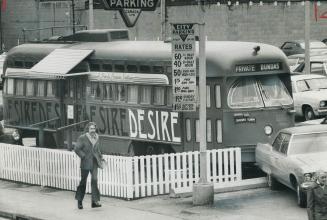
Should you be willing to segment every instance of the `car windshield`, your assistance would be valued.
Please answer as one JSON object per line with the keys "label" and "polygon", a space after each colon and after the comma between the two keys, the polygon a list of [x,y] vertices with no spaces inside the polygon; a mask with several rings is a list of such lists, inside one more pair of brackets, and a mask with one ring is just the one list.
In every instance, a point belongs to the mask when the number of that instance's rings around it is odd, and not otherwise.
{"label": "car windshield", "polygon": [[[322,48],[327,47],[325,43],[318,41],[314,41],[316,42],[310,42],[310,48]],[[303,42],[304,43],[300,43],[301,47],[304,49],[305,49],[305,43]]]}
{"label": "car windshield", "polygon": [[228,98],[228,103],[230,107],[235,108],[267,107],[276,106],[289,105],[293,103],[292,99],[283,83],[278,76],[260,76],[258,77],[243,77],[236,81],[229,91]]}
{"label": "car windshield", "polygon": [[298,135],[294,135],[291,141],[289,149],[289,155],[302,154],[320,152],[327,152],[327,144],[326,146],[327,140],[327,132],[323,132],[319,133],[305,134]]}
{"label": "car windshield", "polygon": [[314,90],[327,89],[327,78],[323,77],[324,78],[319,78],[309,79],[305,80],[310,90]]}

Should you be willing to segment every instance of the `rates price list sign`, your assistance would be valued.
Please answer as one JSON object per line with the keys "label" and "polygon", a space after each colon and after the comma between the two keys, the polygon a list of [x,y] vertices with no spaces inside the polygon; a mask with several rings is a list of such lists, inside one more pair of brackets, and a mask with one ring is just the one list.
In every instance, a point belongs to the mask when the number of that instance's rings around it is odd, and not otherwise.
{"label": "rates price list sign", "polygon": [[195,45],[195,37],[194,24],[173,24],[172,27],[172,75],[173,83],[172,81],[173,89],[173,109],[176,111],[196,111],[196,68]]}

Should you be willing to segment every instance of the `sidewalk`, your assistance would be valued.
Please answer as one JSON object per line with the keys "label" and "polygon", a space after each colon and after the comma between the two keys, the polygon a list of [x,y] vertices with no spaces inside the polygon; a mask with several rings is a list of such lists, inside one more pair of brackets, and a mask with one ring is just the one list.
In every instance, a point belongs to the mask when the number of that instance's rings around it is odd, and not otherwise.
{"label": "sidewalk", "polygon": [[56,220],[98,220],[136,220],[140,219],[145,220],[173,220],[180,219],[203,220],[259,220],[263,219],[268,220],[273,220],[277,219],[286,220],[306,220],[306,210],[296,207],[296,197],[292,191],[286,189],[280,192],[263,188],[226,193],[215,194],[215,202],[213,206],[192,206],[192,197],[182,198],[170,198],[166,195],[140,199],[129,201],[106,197],[102,197],[101,200],[103,207],[94,209],[90,208],[90,197],[88,194],[84,200],[84,210],[77,210],[77,203],[74,199],[74,192],[21,184],[0,180],[0,217],[16,215],[26,217],[22,219],[39,220],[37,219]]}

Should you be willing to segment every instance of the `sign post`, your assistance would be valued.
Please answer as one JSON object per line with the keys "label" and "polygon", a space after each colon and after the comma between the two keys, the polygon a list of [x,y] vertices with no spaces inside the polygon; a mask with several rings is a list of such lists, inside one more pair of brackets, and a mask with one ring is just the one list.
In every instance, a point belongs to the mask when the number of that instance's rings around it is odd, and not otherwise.
{"label": "sign post", "polygon": [[173,75],[172,79],[173,97],[173,109],[176,111],[196,111],[196,69],[195,46],[195,37],[194,24],[188,23],[190,24],[173,24],[172,35],[172,71]]}
{"label": "sign post", "polygon": [[206,125],[206,44],[204,15],[204,11],[203,6],[201,1],[199,1],[200,20],[199,27],[199,89],[200,99],[199,120],[200,124],[199,128],[200,136],[200,177],[199,182],[193,185],[193,205],[206,205],[213,204],[214,198],[214,188],[212,183],[208,182],[207,175],[208,172],[207,167],[207,141],[206,134],[207,130]]}

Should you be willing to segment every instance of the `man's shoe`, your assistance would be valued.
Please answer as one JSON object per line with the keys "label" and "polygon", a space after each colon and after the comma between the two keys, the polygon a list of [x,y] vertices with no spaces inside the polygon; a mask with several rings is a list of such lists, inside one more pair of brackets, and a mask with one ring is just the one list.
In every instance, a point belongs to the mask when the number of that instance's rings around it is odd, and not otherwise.
{"label": "man's shoe", "polygon": [[78,209],[83,209],[83,206],[82,201],[78,201]]}
{"label": "man's shoe", "polygon": [[92,207],[93,208],[97,208],[103,206],[98,202],[92,202],[91,208]]}

